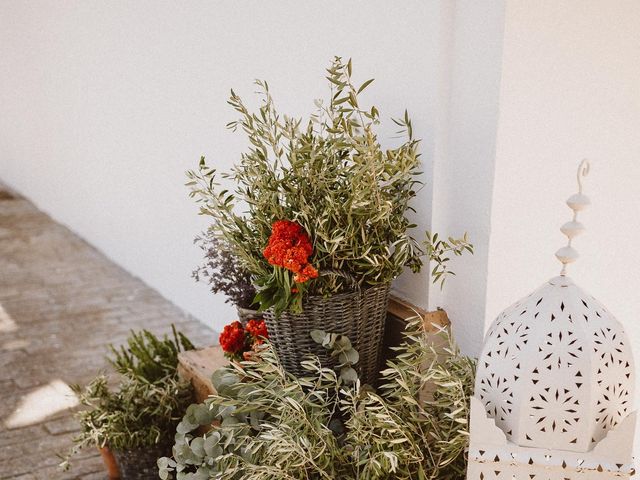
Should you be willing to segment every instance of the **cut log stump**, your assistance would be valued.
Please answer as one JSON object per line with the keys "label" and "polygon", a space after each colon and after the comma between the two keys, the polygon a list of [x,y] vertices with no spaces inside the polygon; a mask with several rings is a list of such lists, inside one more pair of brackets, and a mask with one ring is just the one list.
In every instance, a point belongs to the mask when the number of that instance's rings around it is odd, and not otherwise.
{"label": "cut log stump", "polygon": [[190,381],[194,388],[194,394],[196,402],[201,403],[209,396],[216,393],[211,380],[211,376],[214,371],[229,364],[220,346],[214,346],[201,349],[188,351],[180,353],[178,359],[179,359],[178,372],[181,378],[185,380]]}

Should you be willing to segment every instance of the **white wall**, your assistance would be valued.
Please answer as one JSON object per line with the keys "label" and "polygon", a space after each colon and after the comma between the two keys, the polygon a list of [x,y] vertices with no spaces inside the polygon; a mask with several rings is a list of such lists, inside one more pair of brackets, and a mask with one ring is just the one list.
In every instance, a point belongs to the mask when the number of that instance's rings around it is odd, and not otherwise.
{"label": "white wall", "polygon": [[[579,161],[586,156],[592,161],[592,171],[585,181],[585,193],[591,197],[592,206],[579,217],[588,230],[573,242],[582,257],[568,270],[574,281],[601,301],[624,324],[633,344],[637,365],[640,352],[640,324],[637,320],[640,309],[640,250],[637,246],[640,236],[640,1],[575,0],[526,2],[522,1],[507,2],[493,199],[487,291],[486,318],[488,323],[504,308],[559,272],[561,267],[552,254],[567,241],[559,230],[560,225],[570,219],[571,210],[563,203],[577,188],[575,173]],[[640,458],[640,448],[636,447],[636,456]]]}
{"label": "white wall", "polygon": [[482,346],[490,233],[495,149],[498,122],[504,15],[504,2],[491,0],[482,2],[467,1],[450,3],[451,12],[450,49],[446,50],[447,62],[443,70],[447,75],[442,87],[443,107],[434,165],[433,182],[432,224],[435,231],[456,236],[467,231],[474,246],[474,255],[451,261],[451,269],[457,274],[446,281],[444,289],[433,287],[430,291],[429,305],[432,310],[442,305],[451,317],[454,336],[463,351],[474,355],[478,354]]}
{"label": "white wall", "polygon": [[[201,257],[191,239],[207,224],[187,196],[184,173],[204,154],[223,170],[237,160],[246,142],[223,127],[235,116],[226,103],[230,87],[251,99],[253,78],[267,78],[281,111],[303,116],[313,111],[313,99],[326,95],[324,69],[335,54],[353,57],[356,75],[361,79],[377,78],[367,93],[386,118],[399,115],[408,107],[423,145],[427,186],[420,194],[417,219],[424,230],[429,225],[432,190],[430,182],[440,100],[441,64],[448,53],[441,44],[450,23],[448,2],[431,1],[389,2],[207,1],[172,2],[144,1],[12,1],[0,3],[0,178],[180,306],[218,329],[234,315],[221,297],[212,297],[204,286],[194,284],[189,274]],[[427,275],[401,279],[399,290],[418,304],[427,306]],[[389,143],[396,128],[388,121],[380,138]]]}
{"label": "white wall", "polygon": [[[452,266],[457,274],[444,291],[429,288],[426,274],[403,276],[396,284],[397,292],[423,307],[448,309],[458,340],[466,353],[478,354],[484,328],[500,310],[558,271],[552,254],[564,241],[557,228],[570,214],[563,202],[574,190],[574,168],[584,155],[595,161],[587,186],[595,204],[583,217],[590,230],[575,243],[584,257],[572,270],[576,280],[606,303],[628,325],[634,340],[640,339],[640,329],[629,323],[637,304],[639,253],[633,246],[638,237],[639,185],[640,56],[638,3],[634,1],[457,1],[363,2],[274,2],[16,1],[0,3],[0,177],[183,308],[219,329],[232,315],[232,310],[189,277],[201,257],[191,238],[207,225],[187,196],[183,174],[204,153],[223,170],[236,161],[246,141],[223,127],[234,115],[226,103],[229,87],[251,99],[253,77],[267,78],[282,111],[304,116],[313,110],[312,99],[325,94],[324,68],[334,54],[353,56],[356,76],[377,78],[367,93],[387,118],[409,108],[422,144],[426,185],[416,203],[419,226],[457,235],[468,229],[477,255]],[[387,121],[380,137],[390,145],[395,128]]]}
{"label": "white wall", "polygon": [[559,272],[560,268],[553,254],[567,240],[559,231],[560,225],[570,219],[571,210],[563,203],[577,188],[575,172],[579,161],[585,157],[591,159],[592,171],[585,181],[585,191],[591,198],[593,205],[580,216],[588,231],[573,244],[583,257],[568,269],[572,277],[607,305],[628,327],[635,339],[640,340],[640,325],[634,321],[639,309],[638,296],[640,289],[640,250],[634,247],[640,238],[640,134],[640,3],[633,1],[574,1],[511,2],[507,4],[494,189],[487,314],[491,320],[507,302],[528,293],[531,288]]}

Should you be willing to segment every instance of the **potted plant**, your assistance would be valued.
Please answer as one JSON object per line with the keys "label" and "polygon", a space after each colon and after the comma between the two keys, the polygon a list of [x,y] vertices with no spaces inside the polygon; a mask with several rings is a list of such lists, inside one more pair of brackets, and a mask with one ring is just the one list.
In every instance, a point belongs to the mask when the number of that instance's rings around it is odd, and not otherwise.
{"label": "potted plant", "polygon": [[236,256],[232,247],[224,238],[217,237],[215,229],[211,228],[195,239],[195,243],[204,251],[205,262],[193,271],[192,277],[197,281],[205,281],[213,294],[222,293],[226,295],[226,302],[234,304],[237,310],[239,320],[244,324],[252,319],[261,319],[262,315],[256,309],[252,308],[256,292],[250,273],[242,264]]}
{"label": "potted plant", "polygon": [[69,458],[83,448],[89,446],[96,446],[104,451],[113,452],[122,480],[157,478],[156,459],[170,451],[176,426],[193,400],[191,385],[180,380],[177,373],[178,352],[194,348],[189,340],[173,328],[173,337],[160,339],[148,331],[132,332],[127,344],[119,349],[111,347],[113,358],[108,359],[120,376],[117,387],[110,386],[113,382],[104,374],[99,375],[83,388],[75,384],[73,388],[85,408],[75,415],[82,427],[80,434],[74,438],[74,446],[67,459],[62,465],[65,469],[70,467]]}
{"label": "potted plant", "polygon": [[[212,233],[226,241],[258,287],[256,300],[264,314],[271,341],[287,371],[300,375],[304,373],[299,361],[312,352],[331,365],[332,359],[309,339],[308,331],[322,328],[348,336],[360,354],[359,373],[364,382],[375,383],[378,373],[382,337],[391,281],[407,267],[416,272],[421,268],[425,251],[431,247],[430,241],[420,242],[411,235],[414,226],[406,215],[419,187],[419,140],[415,139],[408,114],[395,122],[406,139],[394,148],[383,149],[375,133],[380,111],[374,106],[364,108],[358,97],[374,80],[368,80],[356,87],[352,75],[352,64],[336,57],[327,72],[330,91],[329,102],[316,101],[317,111],[308,122],[278,114],[266,82],[256,81],[262,97],[262,105],[252,113],[232,90],[229,102],[241,117],[228,126],[245,132],[250,144],[237,165],[222,177],[236,185],[233,191],[219,185],[217,169],[207,166],[203,156],[197,170],[188,172],[191,194],[200,204],[200,212],[213,217]],[[466,238],[449,241],[450,251],[459,254],[472,248]],[[435,267],[446,273],[446,260]]]}

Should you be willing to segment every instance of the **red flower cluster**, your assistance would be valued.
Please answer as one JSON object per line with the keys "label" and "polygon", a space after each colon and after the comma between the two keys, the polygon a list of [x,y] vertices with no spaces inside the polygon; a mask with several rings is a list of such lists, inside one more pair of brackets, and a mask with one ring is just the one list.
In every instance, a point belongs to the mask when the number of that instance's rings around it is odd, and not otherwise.
{"label": "red flower cluster", "polygon": [[263,254],[270,264],[288,269],[294,273],[294,281],[298,283],[303,283],[318,276],[318,270],[308,263],[308,258],[313,253],[313,248],[309,237],[304,230],[298,223],[286,220],[278,220],[272,224],[272,232],[267,247],[264,249]]}
{"label": "red flower cluster", "polygon": [[255,343],[260,344],[262,343],[264,338],[268,338],[268,333],[266,325],[264,320],[258,320],[251,319],[247,323],[245,330],[253,339]]}
{"label": "red flower cluster", "polygon": [[246,342],[246,335],[241,322],[237,321],[225,326],[219,337],[219,342],[224,352],[231,354],[236,354],[241,352],[245,348]]}
{"label": "red flower cluster", "polygon": [[219,342],[226,356],[233,359],[247,358],[245,354],[256,346],[262,344],[265,338],[268,338],[268,332],[264,320],[255,320],[253,319],[248,321],[246,326],[243,326],[241,322],[237,321],[225,326],[219,337]]}

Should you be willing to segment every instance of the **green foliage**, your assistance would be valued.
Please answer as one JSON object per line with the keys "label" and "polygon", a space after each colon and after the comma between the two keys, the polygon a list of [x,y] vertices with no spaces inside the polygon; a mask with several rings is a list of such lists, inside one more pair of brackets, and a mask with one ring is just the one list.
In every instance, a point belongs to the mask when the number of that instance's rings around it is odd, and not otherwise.
{"label": "green foliage", "polygon": [[446,240],[439,239],[437,233],[433,234],[427,231],[427,239],[425,243],[427,255],[434,264],[431,274],[433,283],[439,283],[442,289],[448,275],[455,275],[455,273],[448,268],[448,263],[450,259],[449,255],[462,256],[465,251],[473,254],[473,245],[468,242],[467,234],[465,233],[462,238],[458,239],[450,237]]}
{"label": "green foliage", "polygon": [[[311,237],[315,249],[310,263],[321,271],[330,270],[344,272],[353,276],[366,286],[389,282],[400,274],[405,266],[417,272],[422,266],[423,246],[410,233],[415,227],[406,216],[420,183],[418,140],[413,137],[412,124],[406,110],[402,118],[394,120],[405,140],[395,148],[383,149],[374,130],[380,115],[377,108],[363,106],[357,96],[373,82],[369,79],[358,86],[354,83],[351,63],[336,57],[327,72],[331,93],[327,102],[316,101],[317,111],[308,122],[278,114],[266,81],[256,81],[263,102],[257,112],[251,112],[233,90],[229,103],[241,117],[227,126],[234,130],[240,130],[246,134],[250,145],[233,171],[220,175],[235,185],[233,192],[220,186],[218,172],[201,159],[198,170],[187,172],[191,194],[200,204],[200,213],[213,217],[212,233],[228,242],[260,285],[270,284],[274,269],[263,257],[273,222],[282,219],[298,222]],[[330,294],[345,289],[347,284],[342,278],[324,276],[309,282],[308,294]],[[446,262],[440,262],[440,268],[446,270]]]}
{"label": "green foliage", "polygon": [[182,351],[190,350],[195,348],[189,339],[172,325],[172,339],[165,337],[161,340],[147,330],[136,332],[132,331],[126,345],[116,349],[113,345],[109,346],[114,358],[108,360],[118,373],[130,378],[138,378],[149,383],[154,383],[167,377],[175,375],[178,362],[178,354]]}
{"label": "green foliage", "polygon": [[176,426],[193,400],[191,384],[180,381],[177,374],[178,354],[181,350],[194,348],[192,343],[172,326],[174,337],[160,339],[147,331],[131,332],[127,345],[117,349],[111,347],[113,358],[108,359],[120,375],[117,388],[110,388],[110,379],[104,374],[99,375],[84,387],[76,385],[71,386],[85,408],[77,413],[76,417],[81,426],[81,433],[74,438],[74,447],[61,466],[69,468],[69,458],[86,446],[107,446],[116,450],[125,450],[159,444],[170,445]]}
{"label": "green foliage", "polygon": [[464,477],[466,469],[465,449],[468,444],[468,426],[470,398],[473,394],[475,371],[475,360],[461,355],[446,329],[442,331],[430,342],[420,329],[420,323],[416,321],[408,326],[407,340],[397,350],[398,356],[388,363],[388,368],[382,372],[381,395],[370,394],[363,398],[359,397],[356,392],[349,392],[345,401],[350,403],[352,411],[365,411],[366,415],[352,415],[347,423],[347,430],[353,434],[354,458],[358,459],[359,469],[356,478],[433,479],[458,479]]}
{"label": "green foliage", "polygon": [[[266,344],[256,361],[246,362],[216,371],[213,378],[217,393],[202,404],[192,406],[178,427],[172,457],[158,460],[161,479],[271,480],[292,479],[298,480],[457,479],[464,475],[470,397],[472,393],[475,364],[471,359],[460,356],[446,332],[440,333],[441,341],[433,343],[424,336],[421,322],[417,319],[408,326],[405,343],[398,348],[398,356],[383,373],[382,385],[378,394],[367,386],[345,381],[332,370],[323,368],[315,358],[304,361],[309,377],[299,379],[288,375],[281,367],[270,345]],[[350,350],[340,337],[314,330],[313,338],[331,349],[349,360]],[[201,437],[194,431],[201,425],[209,425],[216,418],[221,425]]]}

